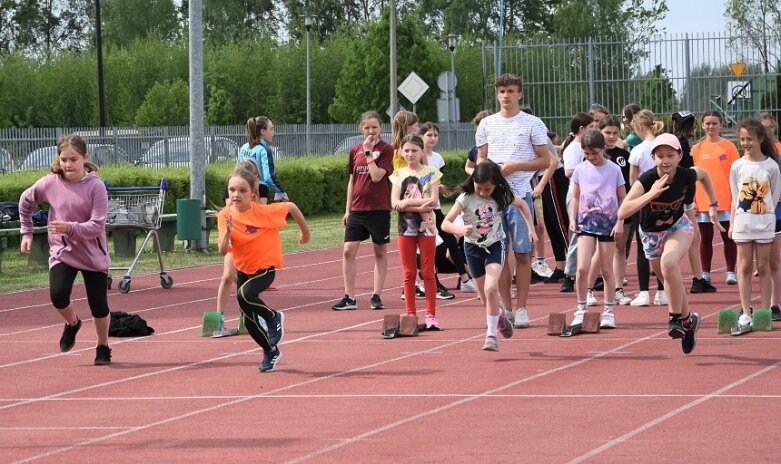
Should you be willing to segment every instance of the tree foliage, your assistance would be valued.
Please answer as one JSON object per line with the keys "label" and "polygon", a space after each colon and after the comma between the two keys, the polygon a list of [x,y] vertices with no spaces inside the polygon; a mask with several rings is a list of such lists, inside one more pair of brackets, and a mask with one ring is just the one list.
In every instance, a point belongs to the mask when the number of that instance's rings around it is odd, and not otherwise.
{"label": "tree foliage", "polygon": [[773,53],[773,48],[770,43],[771,37],[776,37],[776,50],[778,50],[778,41],[781,36],[781,3],[777,0],[728,0],[726,4],[725,15],[733,29],[737,30],[750,41],[760,54],[764,71],[768,72],[774,67],[777,71],[781,65],[781,56]]}
{"label": "tree foliage", "polygon": [[105,17],[102,27],[103,39],[107,45],[112,46],[126,47],[136,40],[152,36],[167,40],[171,40],[177,37],[179,32],[176,7],[173,0],[105,0],[101,5],[101,15]]}
{"label": "tree foliage", "polygon": [[155,84],[149,91],[136,116],[136,126],[182,126],[189,124],[189,89],[186,82],[180,79]]}

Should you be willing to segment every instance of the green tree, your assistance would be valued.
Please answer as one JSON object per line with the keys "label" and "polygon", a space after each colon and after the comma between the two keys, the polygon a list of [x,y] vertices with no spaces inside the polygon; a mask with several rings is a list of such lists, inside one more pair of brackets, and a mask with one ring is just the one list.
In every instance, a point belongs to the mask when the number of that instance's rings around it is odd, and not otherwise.
{"label": "green tree", "polygon": [[173,39],[179,35],[179,27],[176,8],[172,0],[103,0],[101,13],[103,38],[106,44],[121,47],[127,47],[135,40],[151,36],[155,36],[167,40]]}
{"label": "green tree", "polygon": [[147,93],[143,103],[136,114],[136,126],[183,126],[189,124],[189,88],[186,82],[180,79],[155,84]]}
{"label": "green tree", "polygon": [[214,45],[255,39],[259,36],[265,35],[276,36],[280,31],[279,22],[276,18],[277,14],[274,2],[270,0],[204,0],[203,11],[204,37],[208,43]]}
{"label": "green tree", "polygon": [[772,40],[775,38],[777,48],[781,34],[781,3],[777,0],[728,0],[725,9],[725,16],[729,22],[732,30],[736,30],[741,36],[738,40],[748,39],[758,51],[762,59],[762,67],[767,74],[773,67],[777,73],[781,64],[781,56],[773,54]]}
{"label": "green tree", "polygon": [[[389,16],[387,10],[383,14],[382,19],[369,24],[366,38],[362,40],[354,40],[351,52],[347,57],[336,85],[336,97],[328,110],[335,121],[354,123],[362,113],[370,108],[383,114],[390,103],[389,90]],[[410,72],[414,71],[432,87],[439,73],[447,69],[447,63],[444,50],[426,38],[414,17],[410,15],[401,18],[397,23],[397,69],[400,83]],[[417,104],[420,109],[418,112],[421,120],[436,119],[436,92],[428,91]]]}
{"label": "green tree", "polygon": [[207,125],[230,125],[236,122],[233,112],[234,104],[230,95],[227,91],[213,85],[209,87],[208,97],[208,101],[206,105],[206,110],[205,121]]}

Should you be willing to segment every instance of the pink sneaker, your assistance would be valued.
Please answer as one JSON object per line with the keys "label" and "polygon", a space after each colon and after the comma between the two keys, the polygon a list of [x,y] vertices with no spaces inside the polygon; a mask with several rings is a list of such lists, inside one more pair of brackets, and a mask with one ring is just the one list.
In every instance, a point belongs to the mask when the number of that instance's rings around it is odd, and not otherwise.
{"label": "pink sneaker", "polygon": [[438,331],[442,329],[439,326],[438,320],[436,316],[432,314],[427,314],[425,318],[426,330]]}

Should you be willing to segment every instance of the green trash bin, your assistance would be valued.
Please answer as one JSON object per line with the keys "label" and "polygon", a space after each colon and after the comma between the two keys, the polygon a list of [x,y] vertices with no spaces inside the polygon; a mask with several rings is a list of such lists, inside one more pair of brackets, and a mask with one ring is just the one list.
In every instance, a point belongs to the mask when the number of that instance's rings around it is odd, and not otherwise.
{"label": "green trash bin", "polygon": [[179,240],[201,240],[201,201],[194,199],[179,199],[176,201],[177,221],[177,235]]}

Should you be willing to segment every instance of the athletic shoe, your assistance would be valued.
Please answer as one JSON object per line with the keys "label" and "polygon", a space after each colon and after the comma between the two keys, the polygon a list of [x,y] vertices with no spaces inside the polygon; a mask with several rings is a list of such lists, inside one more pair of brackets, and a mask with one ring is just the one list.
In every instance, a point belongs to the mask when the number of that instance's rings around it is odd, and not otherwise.
{"label": "athletic shoe", "polygon": [[630,306],[638,307],[645,306],[650,306],[650,296],[648,291],[639,291],[635,299],[630,302]]}
{"label": "athletic shoe", "polygon": [[485,342],[483,347],[482,350],[487,351],[498,352],[499,350],[499,343],[497,337],[493,336],[486,336]]}
{"label": "athletic shoe", "polygon": [[692,312],[690,315],[690,321],[689,328],[685,328],[685,335],[681,341],[682,345],[682,350],[684,354],[688,354],[692,352],[696,344],[696,333],[698,329],[700,322],[700,317],[698,313]]}
{"label": "athletic shoe", "polygon": [[593,290],[588,290],[587,298],[586,302],[588,307],[589,306],[596,306],[599,304],[598,300],[595,296]]}
{"label": "athletic shoe", "polygon": [[284,336],[284,320],[285,316],[283,312],[279,311],[275,311],[276,315],[269,321],[268,328],[268,341],[271,346],[275,346],[281,342]]}
{"label": "athletic shoe", "polygon": [[534,284],[542,282],[546,279],[546,277],[539,274],[535,271],[532,268],[530,279],[530,284]]}
{"label": "athletic shoe", "polygon": [[445,287],[441,286],[437,289],[436,299],[440,299],[445,300],[454,299],[455,295],[448,291]]}
{"label": "athletic shoe", "polygon": [[441,330],[436,316],[431,314],[427,314],[425,317],[426,330],[435,331],[437,331]]}
{"label": "athletic shoe", "polygon": [[472,280],[471,278],[466,281],[461,281],[459,285],[459,289],[461,292],[470,293],[476,293],[477,289],[473,279]]}
{"label": "athletic shoe", "polygon": [[96,348],[96,356],[94,362],[95,365],[107,365],[111,364],[111,349],[106,345],[98,345]]}
{"label": "athletic shoe", "polygon": [[598,276],[596,279],[592,288],[595,290],[599,291],[603,291],[604,289],[604,280],[602,276]]}
{"label": "athletic shoe", "polygon": [[772,321],[781,321],[781,310],[778,305],[775,305],[771,306]]}
{"label": "athletic shoe", "polygon": [[544,280],[544,283],[549,284],[558,283],[562,283],[566,277],[563,270],[557,268],[553,270],[551,275]]}
{"label": "athletic shoe", "polygon": [[571,325],[582,324],[584,319],[584,316],[586,312],[586,310],[576,310],[574,313],[574,317],[572,321]]}
{"label": "athletic shoe", "polygon": [[536,258],[532,264],[532,268],[537,274],[546,278],[550,277],[554,271],[547,264],[546,260],[536,260]]}
{"label": "athletic shoe", "polygon": [[752,317],[746,313],[742,313],[739,317],[738,322],[738,326],[742,328],[745,327],[750,327],[752,324]]}
{"label": "athletic shoe", "polygon": [[566,275],[560,289],[560,292],[565,293],[571,293],[575,291],[574,285],[575,283],[575,279],[567,276]]}
{"label": "athletic shoe", "polygon": [[693,278],[690,293],[712,293],[718,290],[708,281],[702,278],[698,279],[699,278]]}
{"label": "athletic shoe", "polygon": [[268,352],[264,352],[263,360],[259,368],[260,372],[269,372],[274,370],[281,359],[282,358],[282,354],[278,347],[275,346],[273,350]]}
{"label": "athletic shoe", "polygon": [[710,272],[703,272],[701,276],[701,278],[707,281],[707,282],[711,282],[711,276]]}
{"label": "athletic shoe", "polygon": [[514,332],[512,323],[506,317],[504,309],[500,309],[498,325],[498,329],[503,338],[511,338]]}
{"label": "athletic shoe", "polygon": [[351,298],[349,295],[345,294],[343,298],[339,302],[332,306],[332,309],[336,311],[349,310],[353,310],[357,309],[357,302],[355,298]]}
{"label": "athletic shoe", "polygon": [[676,319],[670,319],[668,326],[668,334],[671,338],[676,339],[683,339],[685,336],[685,330],[679,317]]}
{"label": "athletic shoe", "polygon": [[654,305],[659,306],[664,306],[668,304],[668,301],[664,290],[658,290],[655,295],[654,300]]}
{"label": "athletic shoe", "polygon": [[611,311],[603,311],[600,322],[600,328],[616,328],[615,321],[614,313]]}
{"label": "athletic shoe", "polygon": [[511,324],[514,324],[515,319],[515,315],[513,311],[507,311],[501,303],[500,302],[499,307],[500,311]]}
{"label": "athletic shoe", "polygon": [[615,304],[620,305],[627,305],[631,303],[632,299],[626,295],[626,294],[623,289],[624,288],[620,288],[615,290]]}
{"label": "athletic shoe", "polygon": [[734,272],[726,272],[726,274],[725,281],[727,285],[735,285],[737,284],[737,280],[736,276]]}
{"label": "athletic shoe", "polygon": [[371,309],[374,310],[380,310],[384,309],[384,306],[382,301],[379,295],[375,294],[373,294],[371,298],[370,305]]}
{"label": "athletic shoe", "polygon": [[[415,286],[415,297],[417,300],[421,300],[425,299],[425,292],[423,288],[421,288],[417,283]],[[402,289],[401,299],[403,300],[405,299],[405,295],[403,290]]]}
{"label": "athletic shoe", "polygon": [[82,325],[82,321],[78,318],[76,324],[71,326],[70,324],[66,323],[59,343],[60,345],[60,351],[65,352],[69,351],[74,347],[76,335],[80,329]]}
{"label": "athletic shoe", "polygon": [[513,326],[516,328],[526,328],[530,326],[530,322],[529,318],[528,313],[525,307],[518,307],[515,312],[513,322]]}

